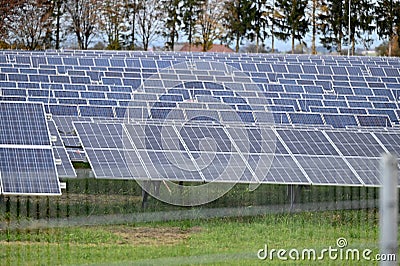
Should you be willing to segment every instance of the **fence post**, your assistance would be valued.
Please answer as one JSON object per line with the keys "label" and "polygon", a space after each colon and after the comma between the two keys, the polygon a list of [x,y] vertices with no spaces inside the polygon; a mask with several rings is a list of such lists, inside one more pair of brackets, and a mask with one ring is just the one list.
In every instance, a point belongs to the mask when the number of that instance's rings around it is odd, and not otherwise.
{"label": "fence post", "polygon": [[[382,156],[381,165],[381,178],[382,186],[380,189],[380,207],[379,211],[380,215],[380,254],[385,256],[389,254],[395,254],[397,261],[397,254],[398,248],[397,244],[398,226],[397,221],[398,223],[398,175],[397,158],[390,154],[386,154]],[[396,261],[381,261],[379,265],[397,265]]]}

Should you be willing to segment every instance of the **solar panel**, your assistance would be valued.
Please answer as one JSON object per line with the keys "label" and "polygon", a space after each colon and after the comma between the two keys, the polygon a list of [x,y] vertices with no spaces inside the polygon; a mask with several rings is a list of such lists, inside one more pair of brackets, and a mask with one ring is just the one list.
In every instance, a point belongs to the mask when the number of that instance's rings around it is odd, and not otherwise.
{"label": "solar panel", "polygon": [[307,174],[309,178],[313,184],[324,185],[356,185],[358,186],[363,185],[360,181],[357,175],[351,170],[342,157],[336,156],[319,156],[299,155],[295,155],[296,159]]}
{"label": "solar panel", "polygon": [[388,152],[393,154],[398,157],[400,156],[400,132],[394,131],[396,132],[384,132],[386,133],[379,132],[375,132],[373,133],[379,140],[383,145]]}
{"label": "solar panel", "polygon": [[313,130],[305,130],[285,129],[279,130],[277,132],[292,154],[298,155],[296,154],[307,155],[333,155],[338,156],[338,153],[329,141],[321,131]]}
{"label": "solar panel", "polygon": [[33,148],[0,148],[0,161],[1,183],[2,193],[7,195],[12,194],[61,195],[61,193],[59,181],[57,177],[53,153],[51,148],[45,148],[41,149]]}
{"label": "solar panel", "polygon": [[145,166],[150,174],[149,179],[168,179],[206,181],[213,181],[218,178],[222,181],[226,181],[239,180],[244,169],[242,159],[232,146],[231,140],[222,127],[206,127],[198,125],[194,125],[190,127],[182,127],[179,129],[171,125],[126,125],[130,136],[135,137],[133,141],[134,145],[140,154]]}
{"label": "solar panel", "polygon": [[0,125],[2,133],[0,139],[0,157],[1,193],[6,194],[28,195],[32,194],[39,195],[57,195],[61,194],[59,181],[57,174],[53,152],[50,141],[43,105],[35,103],[22,103],[0,102]]}
{"label": "solar panel", "polygon": [[[98,173],[114,173],[116,178],[120,177],[120,170],[113,170],[111,166],[115,165],[115,156],[110,158],[111,164],[99,162],[99,158],[104,158],[105,150],[108,152],[113,149],[127,153],[126,159],[130,158],[135,160],[120,160],[133,169],[131,178],[159,180],[163,179],[201,181],[213,181],[217,179],[222,182],[229,182],[238,181],[247,168],[252,174],[251,179],[246,179],[247,182],[259,182],[258,175],[263,178],[266,173],[270,163],[265,158],[273,155],[274,149],[269,150],[271,142],[263,142],[263,145],[259,144],[262,138],[271,137],[271,133],[265,129],[254,128],[244,129],[237,127],[207,126],[194,124],[179,127],[175,125],[129,124],[123,126],[119,124],[109,124],[75,123],[76,129],[82,141],[92,166],[98,166],[100,170],[94,170],[97,178],[105,177]],[[98,132],[122,132],[105,138]],[[126,127],[126,136],[120,135],[124,132],[122,127]],[[250,166],[246,161],[251,159],[254,164]],[[126,148],[125,138],[130,139]],[[122,139],[115,145],[115,139]]]}
{"label": "solar panel", "polygon": [[379,158],[385,151],[383,148],[371,134],[367,132],[345,131],[326,131],[327,136],[331,139],[333,143],[345,157],[356,157]]}
{"label": "solar panel", "polygon": [[[323,139],[324,133],[306,133],[314,137],[296,141],[290,134],[305,135],[296,131],[297,126],[320,127],[325,125],[342,129],[353,137],[354,132],[344,130],[349,127],[375,127],[378,131],[385,127],[391,127],[398,122],[398,113],[395,95],[400,82],[397,61],[388,59],[328,57],[307,57],[295,55],[240,55],[160,53],[131,52],[127,53],[67,51],[63,53],[2,51],[6,55],[0,69],[1,100],[40,102],[46,103],[45,108],[55,116],[68,115],[72,119],[59,119],[54,117],[66,146],[73,147],[69,152],[71,157],[80,160],[85,156],[74,133],[72,121],[85,120],[127,117],[125,110],[128,105],[131,121],[151,121],[163,119],[169,122],[191,120],[195,123],[235,123],[243,129],[243,122],[248,125],[255,124],[260,129],[271,123],[296,126],[280,136],[286,144],[291,154],[277,154],[273,162],[280,171],[266,177],[266,182],[299,183],[305,182],[312,183],[311,177],[320,174],[314,169],[323,162],[331,165],[346,164],[342,168],[344,177],[337,182],[376,184],[373,171],[366,171],[364,180],[363,166],[350,159],[362,157],[369,160],[375,160],[383,148],[395,150],[389,142],[392,136],[375,136],[381,140],[368,146],[369,137],[358,135],[355,140],[347,139],[347,135]],[[0,140],[20,145],[34,141],[38,144],[49,143],[48,139],[32,138],[33,135],[43,136],[47,128],[39,123],[32,123],[33,128],[17,131],[18,123],[13,124],[16,114],[9,114],[2,109],[0,127],[3,133]],[[122,158],[120,143],[110,147],[109,131],[100,131],[94,138],[102,143],[90,151],[102,150],[107,158]],[[269,154],[258,151],[247,156],[248,162],[240,182],[254,182],[254,166],[260,163],[260,154]],[[160,160],[162,166],[167,167],[170,174],[177,170],[169,167],[165,155],[147,149],[136,154],[146,153],[148,159]],[[172,157],[184,152],[199,156],[203,154],[189,145],[187,149],[168,151]],[[227,162],[227,153],[215,157],[221,168]],[[294,167],[292,174],[278,175],[284,165]],[[361,171],[357,180],[349,179],[357,168]],[[193,174],[186,179],[198,180],[206,177]],[[25,108],[22,103],[18,114],[30,113]],[[145,92],[142,96],[138,93],[132,94],[138,87]],[[140,173],[146,178],[150,176],[143,167]],[[84,147],[96,146],[89,141]],[[127,175],[126,169],[116,175]],[[246,154],[241,150],[241,163]],[[218,173],[218,169],[210,169],[210,173]],[[307,161],[302,168],[300,163],[303,159]],[[274,112],[265,115],[264,109]],[[332,184],[329,180],[319,182]],[[37,132],[31,135],[24,132]],[[206,129],[199,129],[204,134]],[[287,175],[295,175],[292,179]],[[9,131],[3,130],[4,125]]]}
{"label": "solar panel", "polygon": [[66,148],[67,152],[67,153],[69,157],[72,162],[87,162],[86,154],[85,153],[83,149],[79,148],[74,148],[76,149],[70,148]]}
{"label": "solar panel", "polygon": [[374,158],[356,158],[346,157],[346,159],[354,170],[355,170],[360,177],[366,186],[376,186],[381,184],[380,178],[381,176],[380,163],[380,159]]}
{"label": "solar panel", "polygon": [[61,177],[72,178],[76,177],[76,173],[74,168],[73,167],[70,159],[64,146],[59,133],[55,124],[54,121],[48,121],[48,125],[50,134],[52,137],[56,137],[56,141],[52,143],[54,155],[55,159],[57,159],[61,160],[61,164],[56,164],[57,172],[58,176]]}
{"label": "solar panel", "polygon": [[0,102],[0,128],[2,133],[0,136],[0,144],[15,145],[50,145],[50,140],[46,123],[43,105],[42,104],[9,102]]}

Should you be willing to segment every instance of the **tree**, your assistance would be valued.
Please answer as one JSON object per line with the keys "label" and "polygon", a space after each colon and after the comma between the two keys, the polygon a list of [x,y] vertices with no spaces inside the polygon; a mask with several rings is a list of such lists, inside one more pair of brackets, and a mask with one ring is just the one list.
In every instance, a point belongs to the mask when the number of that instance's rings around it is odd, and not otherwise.
{"label": "tree", "polygon": [[241,47],[240,52],[247,53],[270,53],[271,51],[272,50],[268,47],[266,47],[262,44],[258,46],[257,45],[253,43],[250,43],[245,46]]}
{"label": "tree", "polygon": [[163,20],[164,28],[163,26],[164,31],[161,32],[161,35],[167,39],[166,44],[169,50],[174,50],[175,43],[179,38],[179,31],[181,23],[181,0],[161,0],[159,7],[161,12],[164,13]]}
{"label": "tree", "polygon": [[92,39],[95,35],[99,27],[100,15],[99,11],[101,2],[100,0],[67,0],[65,7],[69,17],[70,21],[69,31],[75,34],[77,39],[78,45],[80,49],[87,49]]}
{"label": "tree", "polygon": [[310,9],[311,27],[312,36],[311,47],[311,54],[317,54],[316,47],[316,40],[317,34],[321,33],[321,28],[322,22],[320,18],[320,17],[323,13],[326,16],[328,13],[327,6],[320,0],[312,0],[311,11]]}
{"label": "tree", "polygon": [[[1,41],[4,42],[8,41],[10,25],[10,23],[15,23],[14,19],[17,17],[13,15],[17,12],[18,8],[24,3],[24,0],[17,0],[13,1],[5,0],[0,0],[0,31]],[[19,20],[18,17],[17,20]]]}
{"label": "tree", "polygon": [[274,0],[272,0],[272,4],[266,4],[266,14],[270,30],[271,42],[271,53],[275,53],[276,52],[274,43],[275,41],[275,36],[276,26],[275,28],[276,23],[284,18],[283,16],[276,7],[276,1]]}
{"label": "tree", "polygon": [[144,50],[148,50],[150,42],[155,38],[157,34],[157,30],[160,26],[161,22],[160,14],[161,15],[158,11],[157,6],[157,0],[139,0],[139,7],[136,18],[137,18],[137,22],[138,34],[141,39],[142,44]]}
{"label": "tree", "polygon": [[125,4],[118,0],[106,0],[102,2],[101,15],[101,22],[100,26],[102,30],[106,33],[108,41],[107,49],[118,50],[122,49],[121,40],[121,34],[125,29]]}
{"label": "tree", "polygon": [[249,11],[251,18],[250,22],[251,24],[251,31],[247,34],[247,38],[251,41],[256,41],[256,52],[259,53],[260,44],[260,40],[263,47],[264,42],[268,35],[267,31],[266,31],[268,24],[269,17],[268,16],[269,12],[268,11],[267,0],[257,0],[251,1],[252,5]]}
{"label": "tree", "polygon": [[330,51],[335,50],[340,54],[342,50],[343,29],[345,21],[343,14],[343,1],[328,0],[324,0],[321,4],[324,11],[317,16],[321,21],[321,31],[322,35],[320,38],[322,45]]}
{"label": "tree", "polygon": [[49,47],[51,44],[51,36],[50,32],[53,16],[52,18],[53,6],[51,1],[41,0],[28,0],[15,6],[13,11],[8,17],[7,27],[9,32],[8,33],[10,42],[15,44],[19,48],[33,50],[39,48]]}
{"label": "tree", "polygon": [[275,36],[279,39],[285,41],[291,38],[291,50],[293,54],[295,51],[295,40],[302,42],[305,35],[309,30],[309,22],[305,12],[307,5],[307,0],[276,0],[276,6],[282,15],[282,19],[276,19],[275,24],[279,31],[274,32]]}
{"label": "tree", "polygon": [[[135,36],[137,24],[137,15],[141,7],[143,1],[137,0],[125,0],[125,4],[126,16],[131,29],[130,38],[130,42],[129,49],[134,50],[135,48],[135,44],[136,38]],[[124,35],[125,39],[129,39],[129,36],[125,36]]]}
{"label": "tree", "polygon": [[194,37],[197,32],[196,31],[196,25],[199,18],[202,13],[202,8],[204,5],[206,0],[182,0],[182,9],[181,7],[182,15],[182,24],[181,28],[185,33],[187,36],[188,41],[189,45],[189,49],[191,49]]}
{"label": "tree", "polygon": [[[374,28],[372,25],[373,18],[372,13],[373,4],[370,1],[366,0],[346,0],[345,3],[344,13],[344,17],[345,21],[349,21],[349,15],[350,17],[350,26],[348,22],[343,24],[343,28],[346,32],[344,37],[344,41],[350,46],[351,54],[354,54],[355,50],[355,45],[358,40],[362,40],[366,46],[373,40],[369,37],[372,32]],[[362,34],[367,32],[367,37],[363,39]],[[349,5],[349,1],[350,1],[350,8]]]}
{"label": "tree", "polygon": [[54,3],[54,12],[56,26],[55,24],[56,31],[55,34],[55,49],[60,49],[61,37],[61,19],[63,15],[65,0],[55,0]]}
{"label": "tree", "polygon": [[250,30],[251,26],[252,13],[256,14],[255,13],[253,8],[251,8],[252,2],[248,0],[235,0],[231,1],[228,1],[224,3],[223,25],[226,31],[224,38],[229,44],[233,40],[235,40],[235,51],[239,53],[240,43],[241,41]]}
{"label": "tree", "polygon": [[202,12],[199,17],[196,24],[197,30],[196,39],[195,43],[201,45],[204,52],[209,50],[211,48],[214,41],[221,38],[223,36],[224,30],[221,23],[223,12],[222,14],[223,6],[223,2],[218,0],[206,0],[203,5]]}
{"label": "tree", "polygon": [[386,55],[391,56],[392,54],[392,48],[394,43],[394,39],[396,35],[396,30],[399,31],[400,27],[400,4],[398,1],[388,0],[379,0],[375,7],[376,20],[377,32],[380,39],[387,39],[388,54]]}
{"label": "tree", "polygon": [[390,49],[389,48],[389,42],[387,41],[382,42],[380,45],[375,48],[377,55],[382,56],[388,56],[389,54],[389,50],[392,51],[391,52],[391,56],[395,56],[400,57],[400,51],[398,37],[397,35],[393,37],[392,44],[390,48]]}

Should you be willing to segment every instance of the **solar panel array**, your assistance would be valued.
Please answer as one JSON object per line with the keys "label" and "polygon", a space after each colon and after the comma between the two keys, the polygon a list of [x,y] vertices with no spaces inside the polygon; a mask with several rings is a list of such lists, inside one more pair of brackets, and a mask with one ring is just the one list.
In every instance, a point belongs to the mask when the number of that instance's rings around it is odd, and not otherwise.
{"label": "solar panel array", "polygon": [[77,176],[75,170],[72,165],[71,161],[68,155],[67,151],[62,142],[61,137],[56,125],[55,125],[54,121],[50,120],[52,121],[48,121],[48,124],[50,135],[56,139],[52,143],[52,144],[54,155],[56,160],[60,160],[62,162],[58,164],[56,164],[58,176],[61,178],[73,178]]}
{"label": "solar panel array", "polygon": [[[59,142],[54,152],[64,161],[68,158],[75,161],[88,160],[97,178],[108,178],[201,181],[211,181],[220,176],[219,182],[228,182],[351,185],[379,185],[378,160],[383,151],[398,152],[397,140],[399,133],[400,60],[395,58],[288,55],[148,52],[86,51],[0,51],[0,78],[1,100],[6,101],[43,102],[46,112],[51,113],[64,148]],[[57,168],[66,178],[75,176],[69,163]]]}
{"label": "solar panel array", "polygon": [[0,126],[2,134],[0,136],[0,168],[1,194],[10,195],[17,194],[28,195],[32,194],[43,195],[57,195],[61,194],[59,180],[57,174],[54,157],[44,111],[43,104],[34,103],[0,102]]}

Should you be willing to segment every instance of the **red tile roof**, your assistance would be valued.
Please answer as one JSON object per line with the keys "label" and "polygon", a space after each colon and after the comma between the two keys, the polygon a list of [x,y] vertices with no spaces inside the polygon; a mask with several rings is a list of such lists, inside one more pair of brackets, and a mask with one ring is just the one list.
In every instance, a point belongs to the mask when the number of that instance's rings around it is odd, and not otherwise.
{"label": "red tile roof", "polygon": [[[233,53],[234,51],[230,48],[224,45],[217,44],[213,44],[209,50],[207,52],[227,53]],[[185,43],[181,49],[178,51],[187,51],[198,52],[202,52],[202,46],[200,45],[192,45],[191,50],[189,49],[190,47],[188,43]]]}

